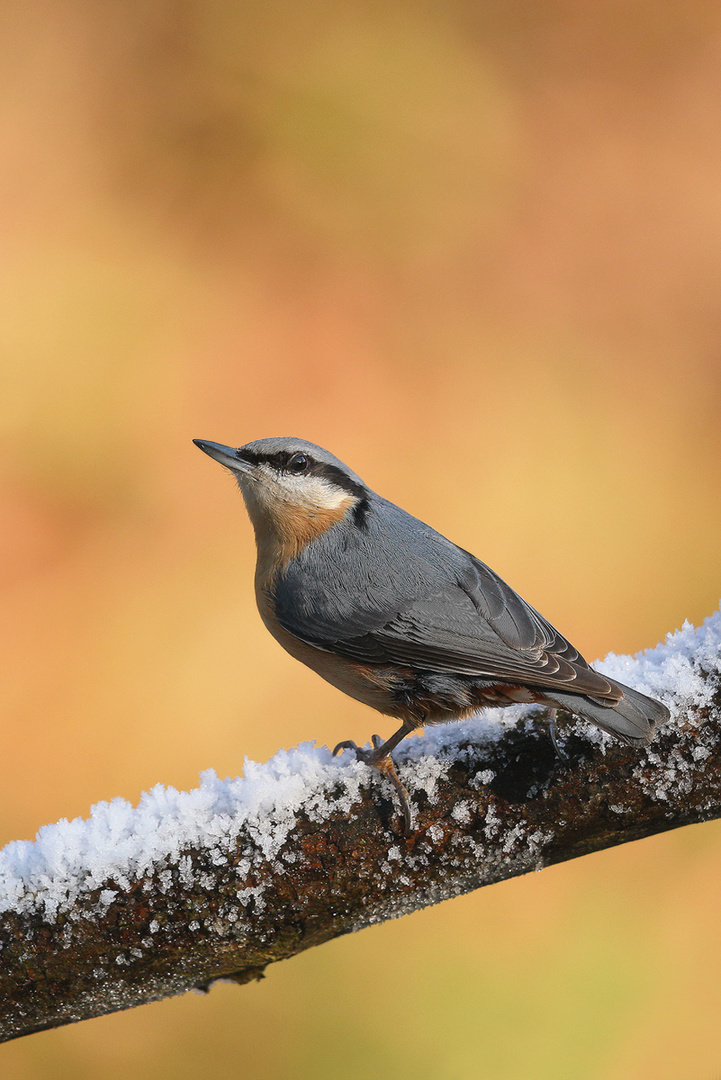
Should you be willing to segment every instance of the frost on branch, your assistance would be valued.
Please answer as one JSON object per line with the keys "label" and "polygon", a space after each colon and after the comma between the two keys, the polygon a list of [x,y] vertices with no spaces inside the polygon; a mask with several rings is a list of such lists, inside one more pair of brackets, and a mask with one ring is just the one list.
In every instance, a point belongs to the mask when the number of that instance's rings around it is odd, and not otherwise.
{"label": "frost on branch", "polygon": [[330,938],[487,884],[606,846],[721,815],[721,611],[697,629],[687,624],[655,649],[635,657],[609,656],[598,669],[668,703],[673,717],[646,751],[631,750],[581,721],[569,718],[560,730],[568,761],[558,760],[548,736],[545,710],[530,706],[488,711],[467,722],[438,726],[403,744],[395,754],[415,808],[415,833],[404,840],[392,792],[379,775],[347,754],[339,759],[309,743],[279,752],[263,766],[246,760],[244,777],[222,781],[211,771],[202,774],[200,787],[188,793],[156,785],[135,808],[121,798],[94,806],[89,819],[43,826],[34,842],[16,841],[0,852],[0,1039],[135,1005],[227,977],[242,982],[259,976],[267,965]]}

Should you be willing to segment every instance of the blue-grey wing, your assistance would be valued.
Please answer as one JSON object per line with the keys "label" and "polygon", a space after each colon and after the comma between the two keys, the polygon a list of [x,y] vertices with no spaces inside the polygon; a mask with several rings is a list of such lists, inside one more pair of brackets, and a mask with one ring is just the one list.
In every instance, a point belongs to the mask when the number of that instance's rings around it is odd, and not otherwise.
{"label": "blue-grey wing", "polygon": [[[612,703],[619,700],[622,693],[608,680],[590,668],[578,651],[549,623],[486,565],[424,526],[427,531],[417,551],[409,546],[407,528],[404,534],[404,560],[396,561],[395,580],[369,581],[364,603],[358,604],[358,592],[332,587],[328,577],[324,596],[296,587],[293,603],[284,603],[281,594],[275,613],[287,631],[317,647],[366,664],[396,663],[429,671],[490,678],[540,687],[559,686]],[[362,576],[363,562],[352,576],[355,591]],[[382,570],[379,558],[375,559],[376,571]]]}
{"label": "blue-grey wing", "polygon": [[591,669],[575,648],[504,583],[499,582],[510,595],[502,608],[485,613],[463,587],[459,587],[417,600],[381,627],[362,637],[337,643],[335,648],[344,655],[368,661],[405,664],[431,671],[490,678],[539,687],[563,686],[574,692],[594,696],[610,703],[620,699],[621,694],[611,682]]}

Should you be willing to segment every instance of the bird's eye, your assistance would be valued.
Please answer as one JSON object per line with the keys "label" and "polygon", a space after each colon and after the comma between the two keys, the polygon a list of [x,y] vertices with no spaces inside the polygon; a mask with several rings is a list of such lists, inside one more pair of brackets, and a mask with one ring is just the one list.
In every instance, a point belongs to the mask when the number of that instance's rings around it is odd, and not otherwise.
{"label": "bird's eye", "polygon": [[288,471],[296,475],[299,475],[307,471],[309,464],[309,460],[305,453],[299,452],[292,455],[288,462],[287,467]]}

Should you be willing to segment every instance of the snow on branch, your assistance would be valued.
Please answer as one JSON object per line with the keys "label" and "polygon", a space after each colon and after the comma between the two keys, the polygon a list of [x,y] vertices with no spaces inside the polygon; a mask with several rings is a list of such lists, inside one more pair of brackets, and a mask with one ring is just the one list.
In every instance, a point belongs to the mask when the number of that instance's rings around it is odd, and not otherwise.
{"label": "snow on branch", "polygon": [[567,760],[557,758],[547,731],[547,711],[531,706],[486,711],[477,719],[427,729],[425,736],[407,740],[397,753],[400,774],[411,794],[415,816],[413,836],[405,840],[394,795],[384,778],[347,754],[338,759],[309,743],[279,752],[263,766],[246,760],[244,777],[222,781],[211,771],[202,774],[200,787],[187,793],[158,785],[134,807],[121,798],[94,806],[88,820],[63,821],[41,828],[35,841],[15,841],[0,852],[0,1041],[209,985],[221,977],[242,983],[261,976],[267,965],[334,937],[505,878],[660,831],[721,816],[721,610],[696,629],[687,624],[655,649],[633,657],[608,656],[599,669],[665,701],[673,717],[644,752],[627,748],[583,722],[568,717],[559,730]]}

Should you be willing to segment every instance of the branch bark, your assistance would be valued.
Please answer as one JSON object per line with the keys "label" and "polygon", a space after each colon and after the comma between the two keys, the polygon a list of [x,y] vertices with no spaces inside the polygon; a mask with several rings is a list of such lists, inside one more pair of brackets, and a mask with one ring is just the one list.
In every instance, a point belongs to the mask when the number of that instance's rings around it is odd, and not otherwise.
{"label": "branch bark", "polygon": [[[116,874],[100,881],[88,870],[59,902],[47,873],[28,878],[0,916],[0,1041],[140,1004],[226,979],[241,983],[260,978],[267,966],[332,938],[494,882],[644,836],[721,816],[721,664],[710,664],[702,657],[687,661],[697,683],[691,695],[679,676],[665,691],[674,716],[646,751],[631,750],[578,724],[564,730],[566,762],[557,758],[541,711],[501,733],[474,739],[472,726],[448,725],[446,746],[440,736],[411,740],[399,767],[415,806],[415,831],[407,841],[400,834],[400,817],[387,781],[358,763],[331,761],[326,751],[313,750],[326,773],[325,790],[312,785],[270,831],[264,831],[263,811],[234,818],[232,805],[225,808],[225,829],[174,847],[141,871]],[[19,853],[30,860],[31,844]]]}

